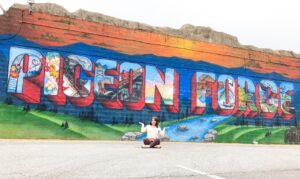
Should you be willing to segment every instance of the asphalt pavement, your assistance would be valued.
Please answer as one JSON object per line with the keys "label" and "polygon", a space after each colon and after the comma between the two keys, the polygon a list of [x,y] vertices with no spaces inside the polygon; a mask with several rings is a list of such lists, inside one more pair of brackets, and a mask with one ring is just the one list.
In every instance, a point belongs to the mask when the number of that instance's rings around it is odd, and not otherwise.
{"label": "asphalt pavement", "polygon": [[0,178],[102,178],[121,178],[119,179],[136,178],[211,178],[215,179],[232,178],[244,179],[263,178],[281,179],[291,178],[300,179],[300,145],[254,145],[232,144],[194,143],[186,143],[164,142],[161,149],[141,149],[141,142],[103,141],[72,141],[50,140],[0,140]]}

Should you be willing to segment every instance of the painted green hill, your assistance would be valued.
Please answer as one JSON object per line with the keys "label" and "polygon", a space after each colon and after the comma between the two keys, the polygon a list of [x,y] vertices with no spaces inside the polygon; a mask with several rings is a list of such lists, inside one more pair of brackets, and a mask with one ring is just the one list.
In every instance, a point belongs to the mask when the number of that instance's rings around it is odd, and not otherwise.
{"label": "painted green hill", "polygon": [[[79,118],[67,115],[43,111],[32,110],[28,112],[23,111],[21,107],[0,103],[0,138],[5,139],[74,139],[101,140],[120,140],[121,136],[125,133],[129,131],[140,131],[139,125],[133,125],[117,124],[113,125],[109,124],[100,124],[92,121],[84,120],[80,120]],[[61,124],[66,121],[70,124],[68,129],[61,128]]]}
{"label": "painted green hill", "polygon": [[[68,115],[44,111],[32,110],[28,112],[23,111],[22,107],[0,103],[0,138],[5,139],[47,139],[90,140],[120,140],[123,134],[130,131],[140,131],[140,125],[136,124],[131,125],[119,124],[102,124],[87,120],[82,120],[76,117]],[[251,143],[254,141],[265,144],[284,144],[284,133],[289,128],[285,127],[275,127],[239,126],[227,125],[228,121],[225,121],[214,128],[219,132],[215,142],[226,143]],[[178,122],[178,120],[171,120],[163,123],[162,126],[166,126]],[[61,127],[61,124],[66,121],[69,123],[69,128],[65,129]],[[268,130],[273,134],[267,137],[265,135]],[[188,120],[190,117],[183,120]],[[229,120],[234,120],[234,117]]]}
{"label": "painted green hill", "polygon": [[[261,144],[284,144],[284,134],[288,127],[270,127],[248,126],[241,126],[227,125],[228,121],[225,122],[220,124],[214,129],[218,131],[218,135],[216,139],[216,142],[223,143],[246,143],[250,144],[254,141],[256,141]],[[266,134],[268,131],[272,134],[266,138]]]}

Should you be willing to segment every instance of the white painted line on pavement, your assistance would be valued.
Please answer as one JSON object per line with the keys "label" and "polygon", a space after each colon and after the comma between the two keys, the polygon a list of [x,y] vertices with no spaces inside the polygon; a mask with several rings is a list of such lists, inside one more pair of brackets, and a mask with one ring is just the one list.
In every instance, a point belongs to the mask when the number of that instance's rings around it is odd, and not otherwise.
{"label": "white painted line on pavement", "polygon": [[218,176],[214,175],[211,175],[205,172],[189,168],[182,165],[177,165],[177,167],[188,170],[192,172],[197,173],[201,175],[209,177],[215,179],[226,179],[223,177]]}

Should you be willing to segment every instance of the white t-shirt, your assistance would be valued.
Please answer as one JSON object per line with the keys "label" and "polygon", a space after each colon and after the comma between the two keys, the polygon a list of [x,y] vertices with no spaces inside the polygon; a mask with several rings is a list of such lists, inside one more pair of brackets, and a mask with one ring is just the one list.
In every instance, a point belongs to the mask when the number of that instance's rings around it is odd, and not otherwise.
{"label": "white t-shirt", "polygon": [[160,136],[164,136],[164,131],[162,131],[160,127],[153,126],[151,125],[147,125],[145,128],[144,125],[142,125],[141,130],[141,132],[147,132],[147,138],[149,138],[156,139],[162,137]]}

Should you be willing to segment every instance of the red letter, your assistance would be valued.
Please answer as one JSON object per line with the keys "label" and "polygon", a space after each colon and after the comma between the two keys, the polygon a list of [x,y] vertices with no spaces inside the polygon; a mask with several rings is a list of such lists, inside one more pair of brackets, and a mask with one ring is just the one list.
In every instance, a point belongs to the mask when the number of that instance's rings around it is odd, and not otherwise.
{"label": "red letter", "polygon": [[253,99],[255,96],[255,87],[252,81],[249,79],[242,77],[238,77],[238,78],[236,81],[237,85],[238,83],[238,88],[235,89],[236,97],[235,103],[235,107],[233,113],[234,116],[240,116],[244,114],[244,116],[248,117],[253,118],[257,115],[258,111],[254,103],[255,99]]}
{"label": "red letter", "polygon": [[174,69],[166,68],[165,76],[159,69],[153,66],[147,65],[146,66],[146,103],[149,108],[154,111],[160,111],[160,97],[162,97],[162,99],[170,112],[174,112],[174,113],[178,112],[178,105],[179,83],[179,77],[177,73]]}
{"label": "red letter", "polygon": [[192,78],[192,82],[191,87],[192,87],[191,96],[191,111],[195,114],[202,114],[205,112],[206,106],[206,98],[207,96],[211,96],[212,94],[211,84],[215,81],[215,74],[211,73],[200,72],[196,72],[193,76]]}
{"label": "red letter", "polygon": [[220,75],[218,79],[218,83],[216,84],[217,83],[212,84],[212,94],[213,92],[212,99],[212,107],[215,112],[220,115],[228,115],[232,113],[235,105],[235,90],[237,87],[237,85],[232,77],[228,75]]}
{"label": "red letter", "polygon": [[53,102],[58,105],[65,105],[66,103],[66,97],[63,92],[63,70],[64,63],[62,57],[58,54],[60,53],[52,52],[48,52],[46,56],[45,74],[44,81],[44,95],[48,96],[49,100]]}
{"label": "red letter", "polygon": [[95,90],[96,97],[99,101],[100,99],[102,104],[105,108],[116,109],[122,109],[122,104],[119,98],[118,91],[119,82],[117,79],[119,72],[120,67],[118,63],[116,61],[104,59],[99,59],[96,61],[95,76],[95,87],[94,92]]}
{"label": "red letter", "polygon": [[256,98],[256,105],[258,109],[259,112],[261,112],[262,117],[266,119],[272,119],[275,115],[277,111],[279,103],[280,103],[280,88],[278,88],[274,82],[267,80],[261,80],[256,86],[256,90],[255,94]]}
{"label": "red letter", "polygon": [[145,77],[144,68],[142,68],[139,64],[133,63],[125,62],[121,64],[120,69],[121,73],[119,79],[119,91],[120,99],[127,108],[133,110],[141,110],[144,108],[145,102]]}
{"label": "red letter", "polygon": [[41,88],[43,84],[44,71],[43,67],[45,62],[44,61],[41,54],[35,50],[23,48],[12,47],[10,50],[10,59],[9,63],[8,82],[8,88],[7,92],[10,93],[22,100],[23,100],[29,103],[40,103],[40,94]]}
{"label": "red letter", "polygon": [[294,85],[291,83],[284,82],[280,84],[280,106],[278,109],[278,114],[285,120],[289,120],[293,119],[293,118],[295,114],[295,108],[291,106],[292,104],[292,95],[294,92]]}
{"label": "red letter", "polygon": [[[88,106],[92,104],[93,103],[94,95],[94,83],[92,80],[88,80],[88,77],[93,77],[94,75],[94,66],[91,61],[87,58],[81,56],[73,55],[69,55],[66,59],[65,57],[63,81],[64,81],[63,87],[64,89],[64,94],[69,97],[70,97],[70,102],[75,105],[85,107],[83,106]],[[81,67],[86,75],[80,73]]]}

